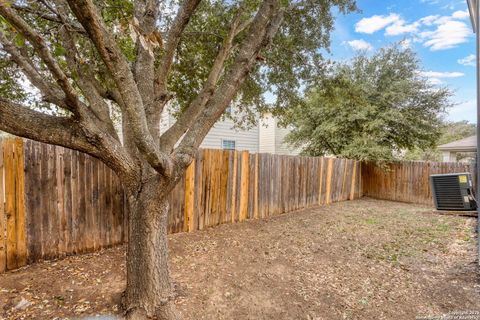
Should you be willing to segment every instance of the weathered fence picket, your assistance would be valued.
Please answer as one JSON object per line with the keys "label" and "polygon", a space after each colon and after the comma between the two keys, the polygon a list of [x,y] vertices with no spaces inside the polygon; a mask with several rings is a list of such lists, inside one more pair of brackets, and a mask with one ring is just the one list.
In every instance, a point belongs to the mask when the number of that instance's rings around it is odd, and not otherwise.
{"label": "weathered fence picket", "polygon": [[23,147],[23,143],[21,139],[9,139],[0,142],[0,272],[7,270],[14,269],[26,265],[27,261],[27,247],[25,230],[26,220],[24,200],[24,177],[23,164],[24,158]]}

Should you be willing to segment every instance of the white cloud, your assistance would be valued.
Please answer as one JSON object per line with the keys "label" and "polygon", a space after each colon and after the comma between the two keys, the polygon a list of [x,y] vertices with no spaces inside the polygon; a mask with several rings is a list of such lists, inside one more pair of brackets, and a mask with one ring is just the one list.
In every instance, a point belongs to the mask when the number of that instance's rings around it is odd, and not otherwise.
{"label": "white cloud", "polygon": [[384,28],[400,19],[399,15],[393,13],[387,16],[379,15],[375,15],[371,17],[361,19],[355,26],[355,31],[360,33],[364,33],[371,34]]}
{"label": "white cloud", "polygon": [[474,54],[470,54],[464,58],[457,60],[458,63],[465,66],[475,66],[476,64],[476,56]]}
{"label": "white cloud", "polygon": [[447,72],[427,71],[421,71],[419,74],[424,77],[433,78],[454,78],[463,77],[465,74],[461,72]]}
{"label": "white cloud", "polygon": [[420,34],[421,37],[424,41],[424,46],[429,48],[433,51],[443,50],[453,48],[459,45],[468,41],[468,38],[471,34],[471,29],[463,22],[450,20],[437,26],[437,28],[433,31],[425,31]]}
{"label": "white cloud", "polygon": [[361,19],[355,26],[356,32],[371,34],[380,30],[385,29],[385,36],[396,36],[408,34],[413,38],[415,42],[420,42],[432,51],[443,50],[453,48],[463,43],[468,42],[469,38],[472,34],[471,28],[467,24],[466,20],[469,16],[468,11],[462,10],[454,12],[450,15],[445,16],[435,15],[426,16],[414,22],[408,22],[403,19],[396,13],[392,13],[388,16],[384,15],[375,15],[368,18]]}
{"label": "white cloud", "polygon": [[441,79],[448,78],[456,78],[463,77],[465,73],[457,72],[448,72],[428,71],[421,71],[420,70],[419,75],[423,77],[428,78],[428,82],[433,85],[440,85],[444,83]]}
{"label": "white cloud", "polygon": [[470,15],[469,14],[468,10],[464,10],[466,11],[457,11],[452,14],[452,18],[457,19],[464,19],[469,18]]}
{"label": "white cloud", "polygon": [[369,51],[373,49],[373,46],[369,43],[366,41],[362,39],[358,39],[360,40],[356,40],[348,41],[347,43],[352,49],[357,50]]}
{"label": "white cloud", "polygon": [[389,36],[394,36],[409,33],[417,32],[418,30],[419,23],[417,22],[410,24],[406,24],[406,22],[402,19],[400,19],[387,27],[386,30],[385,34]]}
{"label": "white cloud", "polygon": [[433,25],[434,23],[438,22],[441,17],[442,16],[436,15],[431,15],[424,17],[418,20],[418,21],[424,25],[429,26]]}

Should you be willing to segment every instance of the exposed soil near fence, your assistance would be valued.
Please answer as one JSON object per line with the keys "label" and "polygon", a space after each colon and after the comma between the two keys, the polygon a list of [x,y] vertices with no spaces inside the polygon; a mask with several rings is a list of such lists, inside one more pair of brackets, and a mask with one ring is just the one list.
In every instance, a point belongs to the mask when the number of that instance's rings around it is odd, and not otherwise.
{"label": "exposed soil near fence", "polygon": [[[172,272],[176,288],[176,304],[186,319],[413,319],[417,316],[438,315],[453,311],[480,311],[480,284],[476,262],[475,218],[469,217],[438,215],[429,208],[384,201],[364,199],[282,215],[269,219],[222,226],[200,232],[170,235]],[[118,305],[124,284],[124,247],[117,247],[100,253],[66,258],[62,260],[40,263],[0,276],[0,318],[11,319],[61,319],[100,314],[119,315]]]}

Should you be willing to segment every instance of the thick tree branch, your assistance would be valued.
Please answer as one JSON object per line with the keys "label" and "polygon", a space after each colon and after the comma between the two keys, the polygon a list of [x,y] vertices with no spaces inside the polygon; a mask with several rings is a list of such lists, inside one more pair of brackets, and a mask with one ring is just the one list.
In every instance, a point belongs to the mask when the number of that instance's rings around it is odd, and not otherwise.
{"label": "thick tree branch", "polygon": [[[159,16],[159,7],[158,0],[139,0],[135,2],[134,14],[138,25],[133,25],[137,32],[137,39],[136,43],[137,57],[134,68],[135,72],[135,78],[141,94],[144,100],[152,100],[154,92],[154,63],[155,61],[151,46],[149,48],[150,40],[148,39],[153,39],[157,21]],[[144,101],[146,106],[150,101]]]}
{"label": "thick tree branch", "polygon": [[201,91],[177,120],[160,138],[160,146],[163,151],[170,153],[175,144],[186,131],[191,126],[215,91],[215,88],[222,72],[225,62],[232,50],[234,37],[245,28],[245,23],[240,24],[241,13],[234,20],[231,25],[231,27],[216,57],[208,77]]}
{"label": "thick tree branch", "polygon": [[234,97],[247,75],[251,67],[255,64],[259,51],[268,45],[278,30],[283,20],[284,8],[281,8],[277,0],[265,0],[259,9],[249,30],[248,35],[243,42],[238,54],[233,65],[212,97],[199,115],[174,152],[174,157],[178,159],[178,170],[181,170],[191,162],[196,150],[210,129],[223,113],[225,109]]}
{"label": "thick tree branch", "polygon": [[164,53],[161,60],[160,65],[157,71],[156,82],[156,87],[157,95],[161,98],[166,99],[167,93],[166,86],[168,74],[169,74],[175,52],[180,41],[181,36],[191,17],[194,13],[201,0],[185,0],[183,4],[180,8],[169,32],[168,31],[167,41],[165,47]]}
{"label": "thick tree branch", "polygon": [[69,117],[60,117],[48,115],[28,108],[0,97],[0,130],[19,136],[42,142],[61,146],[87,153],[102,160],[118,174],[125,182],[133,184],[137,183],[139,179],[137,165],[121,147],[118,142],[112,139],[109,135],[105,135],[100,132],[95,133],[89,130],[89,128]]}
{"label": "thick tree branch", "polygon": [[94,151],[92,146],[83,135],[79,129],[78,124],[67,117],[58,117],[49,115],[35,111],[4,99],[0,97],[0,130],[4,131],[30,139],[47,143],[54,144],[91,153]]}
{"label": "thick tree branch", "polygon": [[129,63],[121,51],[111,33],[108,31],[95,6],[91,0],[68,0],[69,5],[78,20],[82,24],[103,60],[113,79],[124,103],[126,113],[128,117],[132,131],[133,137],[137,147],[143,156],[154,169],[164,175],[170,175],[172,168],[172,163],[168,156],[159,152],[154,140],[148,129],[142,98],[136,84],[133,74],[130,69]]}
{"label": "thick tree branch", "polygon": [[[154,43],[160,45],[161,38],[155,26],[159,16],[159,5],[158,0],[139,0],[135,2],[134,14],[136,19],[132,25],[132,28],[136,29],[137,35],[136,47],[137,57],[134,67],[135,79],[139,90],[142,97],[145,108],[149,130],[155,141],[158,142],[158,138],[160,133],[160,112],[154,112],[158,108],[155,104],[155,93],[154,88],[155,70]],[[134,24],[138,22],[138,26]]]}
{"label": "thick tree branch", "polygon": [[[81,62],[78,60],[81,58],[75,43],[75,35],[62,25],[59,29],[59,37],[65,49],[65,57],[68,67],[73,74],[76,74],[75,81],[78,86],[83,92],[89,104],[89,108],[97,119],[98,126],[103,130],[104,130],[117,140],[119,140],[118,136],[111,121],[109,107],[97,89],[98,87],[97,81],[89,65]],[[55,0],[57,10],[56,13],[61,21],[66,21],[67,11],[66,3],[62,0]]]}

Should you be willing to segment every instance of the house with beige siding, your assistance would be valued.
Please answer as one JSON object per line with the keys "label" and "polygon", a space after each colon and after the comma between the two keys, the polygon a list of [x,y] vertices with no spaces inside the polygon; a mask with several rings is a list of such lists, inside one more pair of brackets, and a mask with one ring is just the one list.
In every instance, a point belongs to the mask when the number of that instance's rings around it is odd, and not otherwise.
{"label": "house with beige siding", "polygon": [[444,162],[474,162],[477,149],[476,143],[477,139],[476,135],[469,137],[438,146],[438,150],[442,152]]}
{"label": "house with beige siding", "polygon": [[[295,150],[286,145],[283,140],[290,130],[284,128],[280,128],[276,119],[270,116],[259,121],[258,125],[246,130],[235,128],[234,123],[231,119],[221,119],[215,124],[205,138],[200,147],[205,148],[214,149],[247,150],[253,153],[268,153],[290,155],[295,155],[299,153],[299,150]],[[165,110],[162,115],[160,128],[161,132],[165,132],[175,122],[175,118],[169,110]]]}
{"label": "house with beige siding", "polygon": [[268,116],[261,120],[260,120],[258,141],[259,151],[261,153],[268,153],[286,155],[298,155],[301,150],[295,149],[290,146],[284,142],[285,138],[290,131],[288,128],[283,128],[278,125],[278,120],[272,116]]}

